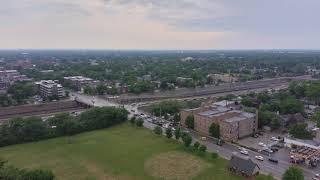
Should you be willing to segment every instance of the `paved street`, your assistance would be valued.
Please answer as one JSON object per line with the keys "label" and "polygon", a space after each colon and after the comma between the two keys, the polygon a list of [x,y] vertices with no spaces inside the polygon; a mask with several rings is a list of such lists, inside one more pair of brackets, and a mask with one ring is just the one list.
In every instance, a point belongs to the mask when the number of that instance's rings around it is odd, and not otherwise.
{"label": "paved street", "polygon": [[[265,174],[272,174],[276,179],[281,179],[282,175],[285,171],[291,164],[289,162],[287,158],[278,159],[280,163],[276,164],[268,161],[268,156],[262,155],[259,153],[249,150],[249,156],[252,160],[258,164],[261,170],[260,171]],[[233,154],[236,153],[241,155],[238,149],[238,146],[232,144],[226,143],[221,146],[216,145],[214,141],[209,139],[206,141],[201,141],[201,139],[196,133],[191,133],[192,137],[193,137],[193,141],[197,141],[206,145],[209,152],[216,152],[222,157],[226,159],[230,159]],[[119,104],[111,103],[105,99],[76,93],[71,93],[73,94],[72,98],[76,98],[81,101],[89,104],[93,104],[95,106],[120,106]],[[310,169],[306,167],[302,167],[304,171],[306,180],[312,179],[316,173],[320,172],[319,168],[315,169]],[[143,113],[138,110],[139,103],[134,105],[135,106],[129,105],[124,105],[124,107],[130,112],[130,116],[134,116],[132,115],[137,114]],[[145,120],[144,126],[149,129],[153,130],[156,125],[149,122]],[[264,161],[255,160],[255,156],[259,156],[264,156]]]}

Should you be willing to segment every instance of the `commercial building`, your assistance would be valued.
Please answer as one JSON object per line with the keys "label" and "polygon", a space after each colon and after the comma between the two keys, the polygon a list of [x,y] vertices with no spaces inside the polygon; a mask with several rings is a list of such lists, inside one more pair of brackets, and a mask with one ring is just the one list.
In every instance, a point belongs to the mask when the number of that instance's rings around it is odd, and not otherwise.
{"label": "commercial building", "polygon": [[41,96],[45,98],[47,97],[51,97],[55,96],[60,98],[65,96],[65,93],[62,85],[58,83],[56,82],[58,81],[48,80],[44,80],[35,83],[38,85],[39,92]]}
{"label": "commercial building", "polygon": [[25,75],[21,75],[17,70],[4,70],[4,69],[0,71],[0,90],[5,90],[12,84],[18,81],[29,81],[32,80]]}
{"label": "commercial building", "polygon": [[249,136],[256,132],[258,127],[258,121],[255,114],[242,111],[237,109],[233,107],[229,104],[230,102],[219,102],[211,105],[194,109],[183,110],[181,113],[181,122],[182,126],[185,126],[185,121],[188,116],[194,116],[194,130],[201,134],[205,136],[209,136],[209,130],[210,126],[214,123],[219,125],[220,131],[220,138],[226,141],[235,141],[241,138]]}
{"label": "commercial building", "polygon": [[79,91],[84,87],[87,86],[96,86],[98,83],[98,81],[96,81],[90,78],[81,76],[72,76],[70,77],[64,77],[65,82],[66,82],[70,83],[73,87]]}

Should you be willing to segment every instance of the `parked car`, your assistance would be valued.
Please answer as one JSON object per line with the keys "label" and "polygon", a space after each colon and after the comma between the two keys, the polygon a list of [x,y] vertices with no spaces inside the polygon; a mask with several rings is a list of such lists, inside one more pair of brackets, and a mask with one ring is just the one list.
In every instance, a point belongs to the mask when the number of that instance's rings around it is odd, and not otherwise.
{"label": "parked car", "polygon": [[273,158],[271,158],[267,159],[271,162],[276,163],[278,163],[278,160]]}
{"label": "parked car", "polygon": [[261,156],[255,156],[256,159],[262,161],[265,159]]}

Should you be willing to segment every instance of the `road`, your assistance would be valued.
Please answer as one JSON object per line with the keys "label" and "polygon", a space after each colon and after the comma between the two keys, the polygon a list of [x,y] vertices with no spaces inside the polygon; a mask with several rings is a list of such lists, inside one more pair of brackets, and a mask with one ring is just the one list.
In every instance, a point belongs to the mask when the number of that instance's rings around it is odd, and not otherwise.
{"label": "road", "polygon": [[[248,156],[255,162],[259,165],[261,172],[265,174],[270,174],[276,178],[281,180],[282,175],[288,168],[291,164],[287,160],[279,159],[278,165],[267,160],[269,157],[261,154],[252,150],[248,150],[249,154]],[[216,152],[222,157],[226,159],[230,159],[233,154],[237,154],[242,156],[246,156],[241,154],[240,153],[237,145],[226,143],[221,146],[216,145],[214,141],[209,139],[205,141],[201,141],[201,136],[200,138],[196,133],[191,133],[194,142],[197,141],[201,143],[206,145],[208,152]],[[92,105],[101,107],[102,106],[110,106],[119,107],[120,105],[109,101],[103,98],[95,97],[76,93],[72,93],[74,98],[76,97],[77,99]],[[126,105],[122,106],[130,112],[129,116],[133,116],[135,114],[140,114],[145,112],[139,112],[138,108],[139,104],[133,105]],[[318,171],[304,167],[300,167],[304,170],[305,178],[307,180],[311,180]],[[153,130],[156,125],[146,121],[144,123],[144,127]],[[264,161],[255,160],[255,156],[264,156]]]}

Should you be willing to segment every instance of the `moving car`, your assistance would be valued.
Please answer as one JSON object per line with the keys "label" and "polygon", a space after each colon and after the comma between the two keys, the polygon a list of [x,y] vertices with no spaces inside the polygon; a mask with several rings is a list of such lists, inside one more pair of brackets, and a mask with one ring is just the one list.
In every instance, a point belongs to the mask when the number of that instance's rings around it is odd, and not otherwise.
{"label": "moving car", "polygon": [[276,163],[278,163],[278,160],[273,158],[271,158],[267,159],[271,162]]}
{"label": "moving car", "polygon": [[244,155],[248,155],[248,151],[244,150],[241,150],[240,153]]}
{"label": "moving car", "polygon": [[265,159],[261,156],[255,156],[256,159],[262,161]]}
{"label": "moving car", "polygon": [[260,142],[259,141],[258,145],[264,147],[266,146],[264,143]]}

